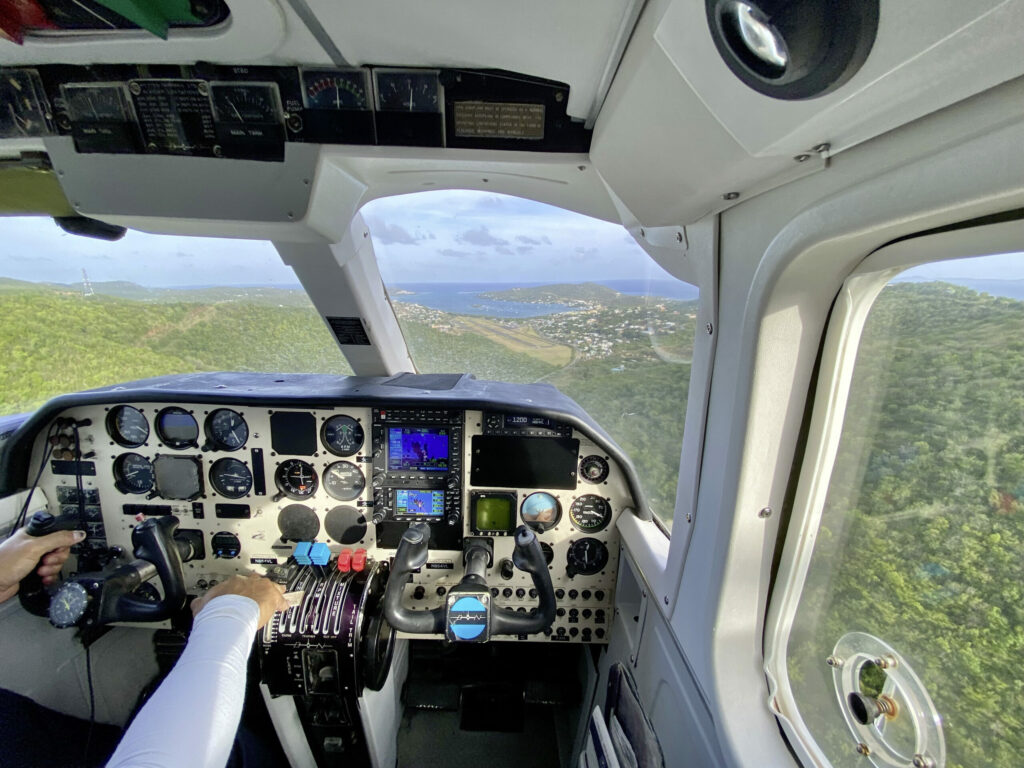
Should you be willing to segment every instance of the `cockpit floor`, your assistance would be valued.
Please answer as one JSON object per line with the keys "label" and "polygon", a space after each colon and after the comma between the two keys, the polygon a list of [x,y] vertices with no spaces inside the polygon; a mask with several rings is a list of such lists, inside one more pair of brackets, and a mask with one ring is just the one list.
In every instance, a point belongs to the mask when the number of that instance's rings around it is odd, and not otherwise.
{"label": "cockpit floor", "polygon": [[[527,707],[522,731],[513,733],[494,731],[469,731],[460,729],[460,714],[456,711],[406,709],[398,739],[398,768],[536,768],[558,768],[560,762],[555,708],[546,706]],[[501,718],[501,713],[496,711],[495,716]]]}

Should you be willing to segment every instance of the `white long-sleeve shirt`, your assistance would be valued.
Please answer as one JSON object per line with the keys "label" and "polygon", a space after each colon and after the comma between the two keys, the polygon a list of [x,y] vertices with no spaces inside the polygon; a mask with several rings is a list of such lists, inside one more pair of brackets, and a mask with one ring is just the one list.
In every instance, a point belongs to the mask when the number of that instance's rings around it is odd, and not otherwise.
{"label": "white long-sleeve shirt", "polygon": [[197,615],[185,650],[176,665],[133,721],[107,765],[113,768],[224,768],[229,757],[244,703],[247,661],[258,624],[260,606],[252,599],[236,595],[222,595],[210,601]]}

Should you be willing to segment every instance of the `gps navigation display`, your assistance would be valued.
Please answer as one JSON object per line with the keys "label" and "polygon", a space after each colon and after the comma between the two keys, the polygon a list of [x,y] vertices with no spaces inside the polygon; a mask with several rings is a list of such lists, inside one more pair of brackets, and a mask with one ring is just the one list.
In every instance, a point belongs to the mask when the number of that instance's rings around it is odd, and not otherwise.
{"label": "gps navigation display", "polygon": [[390,427],[388,431],[388,471],[447,471],[449,467],[449,438],[448,429],[444,427],[429,428],[417,427]]}
{"label": "gps navigation display", "polygon": [[444,496],[443,491],[431,491],[404,489],[398,489],[395,493],[395,518],[400,519],[411,517],[442,517],[444,513]]}

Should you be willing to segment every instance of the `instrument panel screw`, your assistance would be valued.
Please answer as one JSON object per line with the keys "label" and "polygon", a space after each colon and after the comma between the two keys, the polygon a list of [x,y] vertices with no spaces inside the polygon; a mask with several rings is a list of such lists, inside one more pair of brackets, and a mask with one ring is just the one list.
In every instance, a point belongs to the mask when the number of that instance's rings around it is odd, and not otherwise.
{"label": "instrument panel screw", "polygon": [[713,326],[710,322],[706,324],[705,329],[706,331],[709,335],[713,333]]}
{"label": "instrument panel screw", "polygon": [[859,742],[856,748],[857,753],[863,756],[869,756],[871,753],[869,746],[863,742]]}
{"label": "instrument panel screw", "polygon": [[220,145],[214,145],[213,150],[212,150],[215,157],[222,157],[223,151]]}
{"label": "instrument panel screw", "polygon": [[683,242],[683,236],[682,232],[677,232],[676,235],[676,240],[679,244]]}
{"label": "instrument panel screw", "polygon": [[840,658],[832,655],[826,658],[827,665],[834,668],[841,668],[845,662]]}
{"label": "instrument panel screw", "polygon": [[205,82],[199,82],[197,85],[197,89],[200,94],[205,96],[209,94],[208,84]]}
{"label": "instrument panel screw", "polygon": [[810,159],[811,155],[806,153],[802,153],[797,155],[793,159],[798,163],[802,163]]}
{"label": "instrument panel screw", "polygon": [[764,519],[771,517],[773,511],[771,507],[763,507],[758,513],[759,518]]}
{"label": "instrument panel screw", "polygon": [[739,198],[740,194],[739,192],[728,192],[722,195],[724,200],[731,201]]}
{"label": "instrument panel screw", "polygon": [[912,761],[913,768],[934,768],[935,762],[930,756],[918,753],[914,755]]}
{"label": "instrument panel screw", "polygon": [[138,82],[132,81],[129,85],[129,89],[132,94],[137,96],[141,94],[141,86]]}
{"label": "instrument panel screw", "polygon": [[561,103],[564,99],[564,92],[560,91],[557,91],[554,96],[556,102]]}

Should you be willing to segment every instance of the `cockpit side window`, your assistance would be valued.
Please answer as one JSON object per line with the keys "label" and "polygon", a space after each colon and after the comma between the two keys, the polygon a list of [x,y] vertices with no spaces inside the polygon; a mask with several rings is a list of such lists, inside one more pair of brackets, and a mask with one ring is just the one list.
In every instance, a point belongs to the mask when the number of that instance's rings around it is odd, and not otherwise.
{"label": "cockpit side window", "polygon": [[780,712],[813,740],[815,750],[833,766],[928,766],[1009,768],[1020,764],[1024,710],[1020,670],[1024,642],[1024,392],[1024,253],[928,263],[899,273],[881,288],[864,321],[833,461],[801,481],[809,491],[796,503],[821,510],[817,524],[802,529],[803,585],[788,609],[782,595],[781,631],[767,669],[776,679]]}
{"label": "cockpit side window", "polygon": [[[604,427],[632,459],[655,513],[670,526],[674,509],[699,298],[698,288],[671,276],[657,265],[621,226],[535,202],[500,195],[463,191],[436,191],[372,201],[363,209],[383,276],[415,364],[421,372],[469,371],[481,378],[523,382],[547,381],[574,399]],[[595,485],[600,487],[600,463],[594,463]]]}

